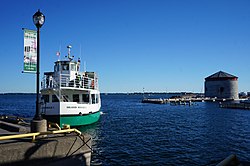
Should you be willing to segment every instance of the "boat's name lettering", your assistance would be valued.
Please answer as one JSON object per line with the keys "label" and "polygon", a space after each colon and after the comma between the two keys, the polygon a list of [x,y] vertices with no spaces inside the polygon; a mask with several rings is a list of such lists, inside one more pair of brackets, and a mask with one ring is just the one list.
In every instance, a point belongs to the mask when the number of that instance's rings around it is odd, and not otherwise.
{"label": "boat's name lettering", "polygon": [[76,107],[78,106],[67,106],[66,108],[70,109],[74,108],[72,109],[77,109],[78,108],[79,109],[83,109],[87,107],[80,106]]}
{"label": "boat's name lettering", "polygon": [[67,106],[67,108],[78,108],[75,106]]}

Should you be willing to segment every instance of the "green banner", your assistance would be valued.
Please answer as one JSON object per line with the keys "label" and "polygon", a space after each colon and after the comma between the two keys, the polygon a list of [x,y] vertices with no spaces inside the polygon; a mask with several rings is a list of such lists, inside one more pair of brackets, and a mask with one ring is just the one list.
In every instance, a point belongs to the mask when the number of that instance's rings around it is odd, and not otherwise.
{"label": "green banner", "polygon": [[34,74],[37,70],[37,32],[33,30],[24,29],[24,67],[23,72],[34,72]]}

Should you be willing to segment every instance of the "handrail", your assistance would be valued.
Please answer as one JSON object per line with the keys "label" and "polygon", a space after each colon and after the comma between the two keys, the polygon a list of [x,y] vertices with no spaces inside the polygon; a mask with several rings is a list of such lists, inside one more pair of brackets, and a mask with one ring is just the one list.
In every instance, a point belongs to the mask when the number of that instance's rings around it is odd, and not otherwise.
{"label": "handrail", "polygon": [[98,91],[98,80],[96,76],[93,77],[85,76],[84,73],[78,73],[78,75],[73,76],[73,80],[72,77],[72,75],[68,74],[64,74],[54,75],[55,73],[52,75],[44,75],[44,77],[42,83],[42,89],[51,88],[58,88],[63,87],[61,88],[67,87],[76,88],[93,89],[97,89]]}
{"label": "handrail", "polygon": [[78,130],[76,129],[65,129],[63,130],[50,131],[44,132],[40,132],[32,133],[22,134],[12,135],[4,136],[0,136],[0,141],[13,139],[22,138],[32,137],[32,141],[35,141],[36,136],[39,136],[53,134],[59,134],[73,132],[77,133],[79,135],[83,134]]}

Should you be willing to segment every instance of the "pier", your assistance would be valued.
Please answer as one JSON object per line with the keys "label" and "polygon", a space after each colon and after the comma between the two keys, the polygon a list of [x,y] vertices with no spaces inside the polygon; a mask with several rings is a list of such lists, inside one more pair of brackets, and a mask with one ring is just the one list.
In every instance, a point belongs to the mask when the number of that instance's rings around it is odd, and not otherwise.
{"label": "pier", "polygon": [[142,103],[146,103],[159,104],[164,104],[167,102],[163,99],[146,99],[146,98],[142,100]]}
{"label": "pier", "polygon": [[239,109],[243,109],[250,110],[250,103],[220,103],[220,107],[222,108],[226,108]]}
{"label": "pier", "polygon": [[[226,99],[208,98],[173,98],[175,99],[168,98],[170,99],[155,98],[147,99],[149,98],[145,98],[140,102],[144,103],[159,104],[182,105],[186,105],[190,106],[197,102],[219,102],[219,107],[223,108],[240,109],[250,110],[250,103],[242,102],[241,101],[247,100],[245,99],[234,100],[230,99]],[[236,102],[230,102],[232,101],[238,101]]]}
{"label": "pier", "polygon": [[167,103],[178,105],[188,105],[195,102],[207,102],[224,101],[229,101],[229,98],[228,100],[226,99],[209,98],[175,98],[171,99],[173,98],[164,99],[160,98],[161,99],[155,99],[151,98],[153,99],[144,98],[143,100],[142,98],[142,103],[146,103],[161,104],[169,104]]}
{"label": "pier", "polygon": [[90,165],[91,156],[92,148],[91,149],[92,140],[90,136],[82,133],[76,129],[59,129],[51,128],[45,132],[30,133],[29,128],[22,125],[16,124],[11,123],[0,120],[0,165],[40,165],[38,166],[48,165],[52,166],[57,165]]}

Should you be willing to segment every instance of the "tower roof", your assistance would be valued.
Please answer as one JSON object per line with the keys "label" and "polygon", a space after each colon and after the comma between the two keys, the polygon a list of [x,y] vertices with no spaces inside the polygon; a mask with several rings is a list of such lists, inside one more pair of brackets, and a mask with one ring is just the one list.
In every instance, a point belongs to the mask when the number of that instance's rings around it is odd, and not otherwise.
{"label": "tower roof", "polygon": [[213,74],[205,78],[206,82],[208,80],[236,80],[239,78],[235,76],[222,71],[220,71],[218,72]]}

